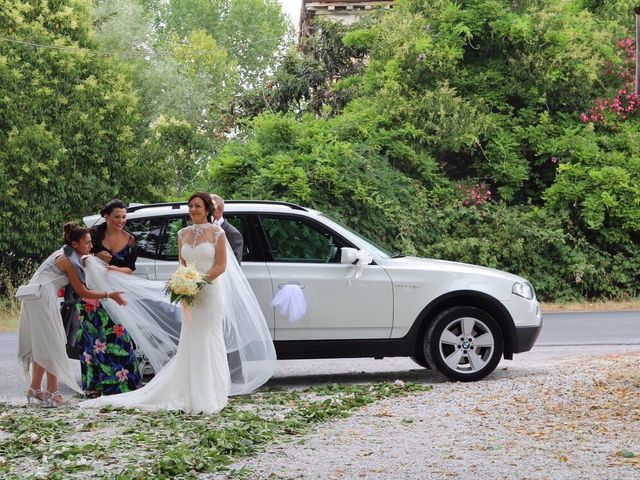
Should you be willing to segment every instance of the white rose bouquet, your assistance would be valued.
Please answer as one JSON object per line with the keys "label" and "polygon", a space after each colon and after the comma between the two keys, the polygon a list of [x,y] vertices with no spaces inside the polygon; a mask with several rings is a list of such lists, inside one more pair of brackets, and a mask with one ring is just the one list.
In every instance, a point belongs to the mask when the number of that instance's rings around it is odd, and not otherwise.
{"label": "white rose bouquet", "polygon": [[208,280],[192,265],[183,266],[181,265],[170,277],[166,284],[165,292],[169,294],[171,303],[177,303],[181,301],[191,306],[197,294],[205,284],[212,283]]}

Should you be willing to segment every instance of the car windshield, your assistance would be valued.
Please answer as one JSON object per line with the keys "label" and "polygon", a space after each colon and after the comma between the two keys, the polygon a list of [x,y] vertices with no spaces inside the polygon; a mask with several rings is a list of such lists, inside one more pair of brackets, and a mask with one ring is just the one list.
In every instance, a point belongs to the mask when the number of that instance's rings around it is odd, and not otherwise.
{"label": "car windshield", "polygon": [[362,235],[347,227],[339,223],[324,213],[318,213],[331,222],[335,230],[347,237],[353,236],[357,237],[359,241],[366,249],[382,258],[390,258],[394,256],[392,253]]}

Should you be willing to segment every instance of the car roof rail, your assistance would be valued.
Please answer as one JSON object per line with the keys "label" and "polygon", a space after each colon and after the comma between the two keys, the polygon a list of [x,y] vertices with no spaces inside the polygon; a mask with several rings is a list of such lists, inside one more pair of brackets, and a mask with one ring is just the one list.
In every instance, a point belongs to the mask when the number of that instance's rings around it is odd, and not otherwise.
{"label": "car roof rail", "polygon": [[[308,209],[299,205],[293,203],[282,201],[260,200],[225,200],[225,204],[239,204],[243,203],[252,204],[269,204],[287,206],[295,210],[308,211]],[[186,201],[181,201],[177,202],[166,202],[160,203],[138,204],[132,204],[127,208],[127,212],[134,212],[141,209],[156,207],[171,207],[174,209],[178,209],[182,206],[188,205]]]}
{"label": "car roof rail", "polygon": [[295,210],[308,211],[308,209],[299,205],[289,202],[282,201],[260,200],[224,200],[224,204],[244,203],[253,204],[267,204],[280,205],[287,206]]}
{"label": "car roof rail", "polygon": [[146,208],[159,207],[171,207],[177,210],[181,206],[187,205],[187,201],[182,201],[180,202],[166,202],[160,203],[138,204],[138,203],[130,205],[127,209],[128,213],[136,211],[142,209]]}

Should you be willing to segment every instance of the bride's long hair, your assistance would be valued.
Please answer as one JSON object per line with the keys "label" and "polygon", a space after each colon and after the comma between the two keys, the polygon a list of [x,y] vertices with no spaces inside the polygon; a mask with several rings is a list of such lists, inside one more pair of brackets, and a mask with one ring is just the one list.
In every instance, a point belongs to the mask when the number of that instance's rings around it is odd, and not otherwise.
{"label": "bride's long hair", "polygon": [[205,207],[207,210],[207,215],[206,217],[209,223],[213,223],[213,214],[215,207],[212,199],[210,194],[203,192],[194,192],[189,198],[187,202],[187,206],[195,198],[200,198],[204,203]]}

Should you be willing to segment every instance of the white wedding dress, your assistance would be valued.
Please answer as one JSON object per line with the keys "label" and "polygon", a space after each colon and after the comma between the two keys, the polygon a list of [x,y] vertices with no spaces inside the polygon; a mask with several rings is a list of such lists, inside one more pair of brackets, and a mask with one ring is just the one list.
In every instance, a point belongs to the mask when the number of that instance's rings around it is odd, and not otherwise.
{"label": "white wedding dress", "polygon": [[[176,410],[191,414],[205,413],[210,414],[217,413],[225,407],[230,391],[230,374],[223,331],[224,311],[224,300],[222,274],[198,293],[193,305],[189,307],[189,318],[183,321],[176,353],[147,385],[135,391],[80,402],[81,407],[98,408],[106,405],[147,410]],[[208,272],[214,265],[216,251],[215,242],[225,233],[219,226],[211,224],[188,226],[179,232],[182,259],[188,264],[193,264],[202,273]]]}

